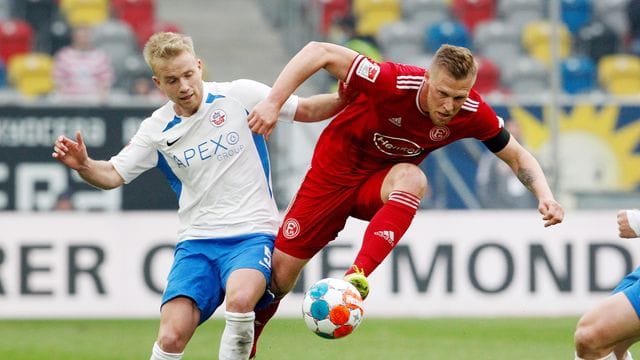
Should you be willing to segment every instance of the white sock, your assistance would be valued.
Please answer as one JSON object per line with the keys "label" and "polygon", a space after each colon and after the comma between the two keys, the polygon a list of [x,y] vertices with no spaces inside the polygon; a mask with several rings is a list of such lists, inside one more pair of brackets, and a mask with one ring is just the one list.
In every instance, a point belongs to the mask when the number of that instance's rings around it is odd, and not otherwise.
{"label": "white sock", "polygon": [[152,355],[151,354],[150,360],[178,360],[182,359],[183,353],[169,353],[162,350],[156,341],[153,346]]}
{"label": "white sock", "polygon": [[[597,360],[617,360],[617,357],[616,357],[614,352],[611,352],[611,353]],[[584,360],[584,359],[577,356],[577,353],[575,356],[575,360]]]}
{"label": "white sock", "polygon": [[221,339],[219,353],[219,360],[244,360],[249,359],[249,357],[253,343],[255,312],[242,313],[226,312],[225,313],[226,325]]}

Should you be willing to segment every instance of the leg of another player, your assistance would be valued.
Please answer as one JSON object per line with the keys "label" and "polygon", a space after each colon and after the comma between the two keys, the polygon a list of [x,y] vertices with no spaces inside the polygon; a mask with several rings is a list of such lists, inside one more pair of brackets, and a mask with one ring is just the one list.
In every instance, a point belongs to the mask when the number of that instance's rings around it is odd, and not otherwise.
{"label": "leg of another player", "polygon": [[162,306],[161,311],[160,326],[157,340],[154,344],[150,360],[178,360],[182,358],[183,352],[198,325],[200,317],[200,312],[192,300],[185,297],[178,297],[169,301]]}
{"label": "leg of another player", "polygon": [[362,245],[352,267],[346,272],[349,274],[355,271],[362,271],[367,276],[374,271],[393,249],[409,227],[416,213],[422,198],[426,194],[427,184],[427,178],[423,171],[413,164],[403,163],[394,165],[384,178],[379,194],[384,204],[376,213],[371,220],[365,232]]}
{"label": "leg of another player", "polygon": [[249,358],[254,338],[254,322],[255,318],[254,307],[265,291],[266,287],[266,282],[265,277],[262,272],[254,269],[239,269],[232,272],[227,280],[226,289],[226,297],[225,326],[220,343],[219,356],[219,360],[245,360]]}
{"label": "leg of another player", "polygon": [[614,350],[620,355],[624,354],[628,348],[640,335],[640,321],[634,308],[624,293],[619,292],[606,299],[581,317],[578,323],[574,338],[576,350],[576,359],[623,359],[624,357],[615,357]]}
{"label": "leg of another player", "polygon": [[258,340],[265,326],[275,314],[278,308],[281,299],[293,289],[303,268],[310,259],[300,259],[287,254],[275,248],[272,255],[272,276],[270,288],[275,296],[275,300],[265,308],[260,309],[256,309],[255,330],[253,347],[251,353],[251,359],[256,355]]}

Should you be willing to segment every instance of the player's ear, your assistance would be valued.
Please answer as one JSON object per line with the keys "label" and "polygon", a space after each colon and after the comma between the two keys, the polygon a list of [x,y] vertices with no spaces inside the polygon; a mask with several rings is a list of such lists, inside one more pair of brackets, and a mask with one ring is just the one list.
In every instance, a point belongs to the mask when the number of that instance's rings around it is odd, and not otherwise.
{"label": "player's ear", "polygon": [[159,88],[160,88],[160,82],[158,78],[154,75],[153,77],[152,75],[152,79],[155,85]]}

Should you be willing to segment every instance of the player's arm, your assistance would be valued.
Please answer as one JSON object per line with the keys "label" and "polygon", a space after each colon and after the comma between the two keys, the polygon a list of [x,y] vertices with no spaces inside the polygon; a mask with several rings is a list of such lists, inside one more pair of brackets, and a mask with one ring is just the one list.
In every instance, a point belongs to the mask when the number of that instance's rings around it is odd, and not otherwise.
{"label": "player's arm", "polygon": [[539,202],[538,207],[539,212],[543,215],[544,225],[546,227],[562,222],[564,215],[564,211],[562,207],[555,199],[551,191],[543,171],[538,162],[532,154],[519,144],[517,140],[504,129],[497,137],[508,137],[508,141],[504,147],[498,151],[495,151],[495,155],[508,164],[521,183],[535,195]]}
{"label": "player's arm", "polygon": [[344,82],[340,81],[337,93],[316,95],[306,98],[300,98],[295,116],[295,120],[301,122],[315,122],[324,120],[332,117],[339,113],[346,105],[357,97],[358,93],[345,85]]}
{"label": "player's arm", "polygon": [[267,98],[255,106],[248,118],[249,124],[252,131],[269,136],[275,124],[281,108],[285,102],[303,82],[321,69],[324,69],[339,80],[345,80],[353,60],[357,57],[358,53],[350,49],[335,44],[316,42],[310,42],[303,48],[289,61],[276,80]]}
{"label": "player's arm", "polygon": [[102,160],[95,160],[90,158],[81,134],[78,130],[76,134],[76,142],[64,136],[60,136],[55,142],[52,157],[59,161],[70,168],[76,170],[83,179],[88,183],[96,187],[103,189],[112,189],[121,186],[125,182],[110,162]]}
{"label": "player's arm", "polygon": [[619,234],[620,237],[625,238],[633,238],[640,237],[640,210],[636,209],[631,210],[620,210],[617,215],[617,219]]}

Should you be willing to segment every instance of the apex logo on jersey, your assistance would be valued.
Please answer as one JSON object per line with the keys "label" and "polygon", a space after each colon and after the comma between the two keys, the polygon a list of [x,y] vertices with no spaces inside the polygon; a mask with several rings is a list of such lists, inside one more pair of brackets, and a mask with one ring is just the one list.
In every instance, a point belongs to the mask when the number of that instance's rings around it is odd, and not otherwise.
{"label": "apex logo on jersey", "polygon": [[385,154],[395,156],[413,157],[422,153],[423,149],[416,143],[406,139],[388,136],[378,133],[374,133],[373,141],[376,147]]}
{"label": "apex logo on jersey", "polygon": [[365,57],[357,67],[356,72],[357,75],[371,82],[375,82],[380,72],[380,68],[378,64],[373,63],[367,59]]}
{"label": "apex logo on jersey", "polygon": [[388,119],[391,123],[399,127],[401,127],[402,118],[400,117],[393,117]]}
{"label": "apex logo on jersey", "polygon": [[225,122],[226,117],[226,113],[223,110],[217,109],[212,112],[210,116],[210,120],[211,124],[217,127],[218,127],[222,126]]}
{"label": "apex logo on jersey", "polygon": [[385,230],[381,230],[383,231],[377,231],[373,234],[382,238],[386,241],[393,247],[395,243],[395,235],[393,231]]}
{"label": "apex logo on jersey", "polygon": [[448,127],[444,126],[434,126],[429,132],[429,136],[431,140],[437,142],[442,141],[450,136],[450,130]]}
{"label": "apex logo on jersey", "polygon": [[298,222],[295,218],[290,218],[286,219],[282,226],[282,232],[284,237],[288,239],[291,239],[296,237],[300,232],[300,226]]}

